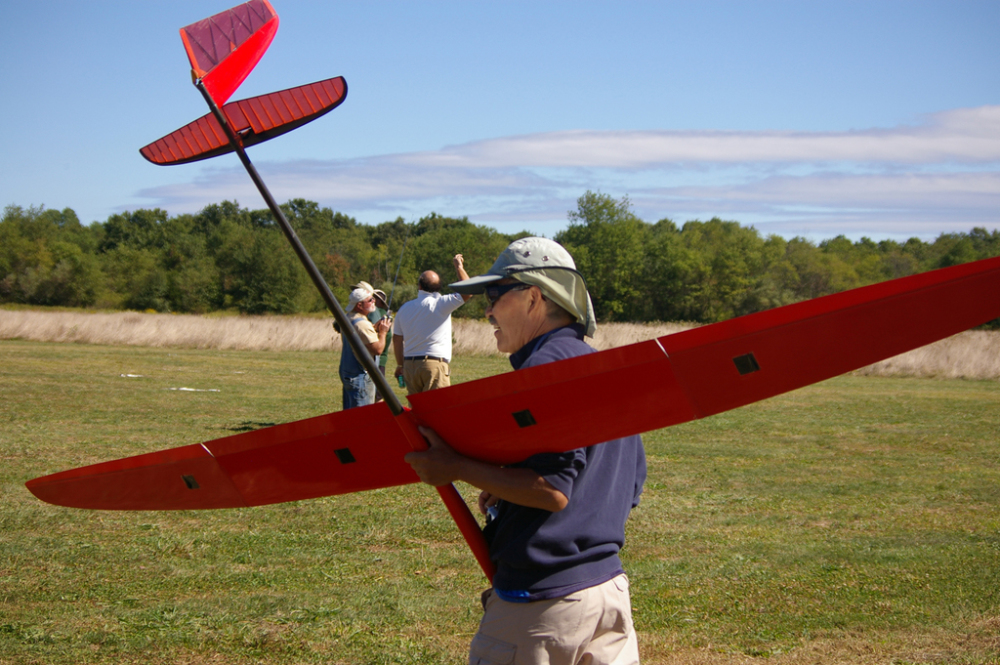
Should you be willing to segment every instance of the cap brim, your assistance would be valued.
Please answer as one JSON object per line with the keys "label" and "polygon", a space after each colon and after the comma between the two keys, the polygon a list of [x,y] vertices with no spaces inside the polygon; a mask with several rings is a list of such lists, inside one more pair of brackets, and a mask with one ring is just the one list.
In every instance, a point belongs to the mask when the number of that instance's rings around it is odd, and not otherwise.
{"label": "cap brim", "polygon": [[504,279],[504,276],[491,274],[486,274],[449,284],[449,287],[454,291],[463,294],[482,294],[488,285]]}

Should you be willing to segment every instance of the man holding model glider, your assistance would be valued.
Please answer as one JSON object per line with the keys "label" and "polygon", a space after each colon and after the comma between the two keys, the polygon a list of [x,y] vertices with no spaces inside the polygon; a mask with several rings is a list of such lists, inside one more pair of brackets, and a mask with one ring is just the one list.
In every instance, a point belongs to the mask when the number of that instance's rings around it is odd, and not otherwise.
{"label": "man holding model glider", "polygon": [[[632,436],[562,453],[541,453],[502,468],[458,454],[431,429],[420,428],[430,445],[428,451],[409,453],[405,458],[424,482],[438,487],[459,479],[481,489],[479,510],[488,516],[484,532],[496,570],[492,588],[483,593],[484,616],[470,647],[469,663],[572,664],[580,662],[627,664],[638,663],[638,646],[632,623],[627,579],[618,554],[624,543],[624,525],[632,508],[637,505],[647,471],[640,436]],[[457,293],[486,295],[489,305],[485,313],[495,328],[498,350],[509,353],[514,370],[595,352],[583,339],[595,332],[593,309],[586,286],[570,255],[559,244],[545,238],[524,238],[511,243],[486,274],[450,285]]]}

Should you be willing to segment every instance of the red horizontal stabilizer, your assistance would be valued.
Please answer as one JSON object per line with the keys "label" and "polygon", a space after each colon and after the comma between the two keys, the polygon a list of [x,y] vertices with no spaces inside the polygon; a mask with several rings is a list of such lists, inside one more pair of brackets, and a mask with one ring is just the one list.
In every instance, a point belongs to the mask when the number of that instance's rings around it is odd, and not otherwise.
{"label": "red horizontal stabilizer", "polygon": [[182,28],[180,34],[195,76],[201,79],[216,104],[222,106],[246,78],[262,57],[270,45],[278,28],[278,17],[268,0],[251,0],[251,1]]}
{"label": "red horizontal stabilizer", "polygon": [[[240,135],[244,147],[256,145],[297,128],[331,111],[343,102],[347,93],[347,84],[342,76],[227,104],[222,109],[234,130]],[[223,129],[213,114],[209,113],[162,138],[140,149],[140,153],[149,161],[159,165],[182,164],[210,158],[234,151]]]}
{"label": "red horizontal stabilizer", "polygon": [[72,470],[29,481],[28,488],[44,501],[70,507],[116,509],[217,508],[238,505],[258,505],[345,493],[415,482],[416,477],[402,458],[409,449],[399,421],[403,417],[432,427],[461,454],[506,465],[542,451],[561,451],[697,419],[818,382],[957,333],[1000,316],[1000,257],[886,282],[671,335],[649,341],[409,396],[414,409],[395,419],[384,402],[213,441]]}

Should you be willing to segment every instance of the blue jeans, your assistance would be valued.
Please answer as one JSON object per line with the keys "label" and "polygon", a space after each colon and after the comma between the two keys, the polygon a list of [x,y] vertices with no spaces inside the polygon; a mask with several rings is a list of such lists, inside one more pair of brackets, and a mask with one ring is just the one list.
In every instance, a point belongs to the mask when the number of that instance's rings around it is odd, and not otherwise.
{"label": "blue jeans", "polygon": [[341,377],[343,386],[342,390],[343,410],[351,408],[373,404],[375,399],[375,385],[371,378],[364,372],[358,376],[349,378]]}

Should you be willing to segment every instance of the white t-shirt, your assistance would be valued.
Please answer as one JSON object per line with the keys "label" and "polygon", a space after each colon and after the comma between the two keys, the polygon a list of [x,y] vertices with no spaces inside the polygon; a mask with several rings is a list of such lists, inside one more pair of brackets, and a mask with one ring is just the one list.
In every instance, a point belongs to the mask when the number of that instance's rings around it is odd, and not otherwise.
{"label": "white t-shirt", "polygon": [[404,348],[404,357],[421,356],[430,356],[440,358],[450,362],[452,347],[451,313],[465,302],[461,294],[456,293],[444,295],[438,292],[430,293],[420,290],[416,299],[409,301],[401,306],[396,315],[393,327],[393,334],[402,337]]}

